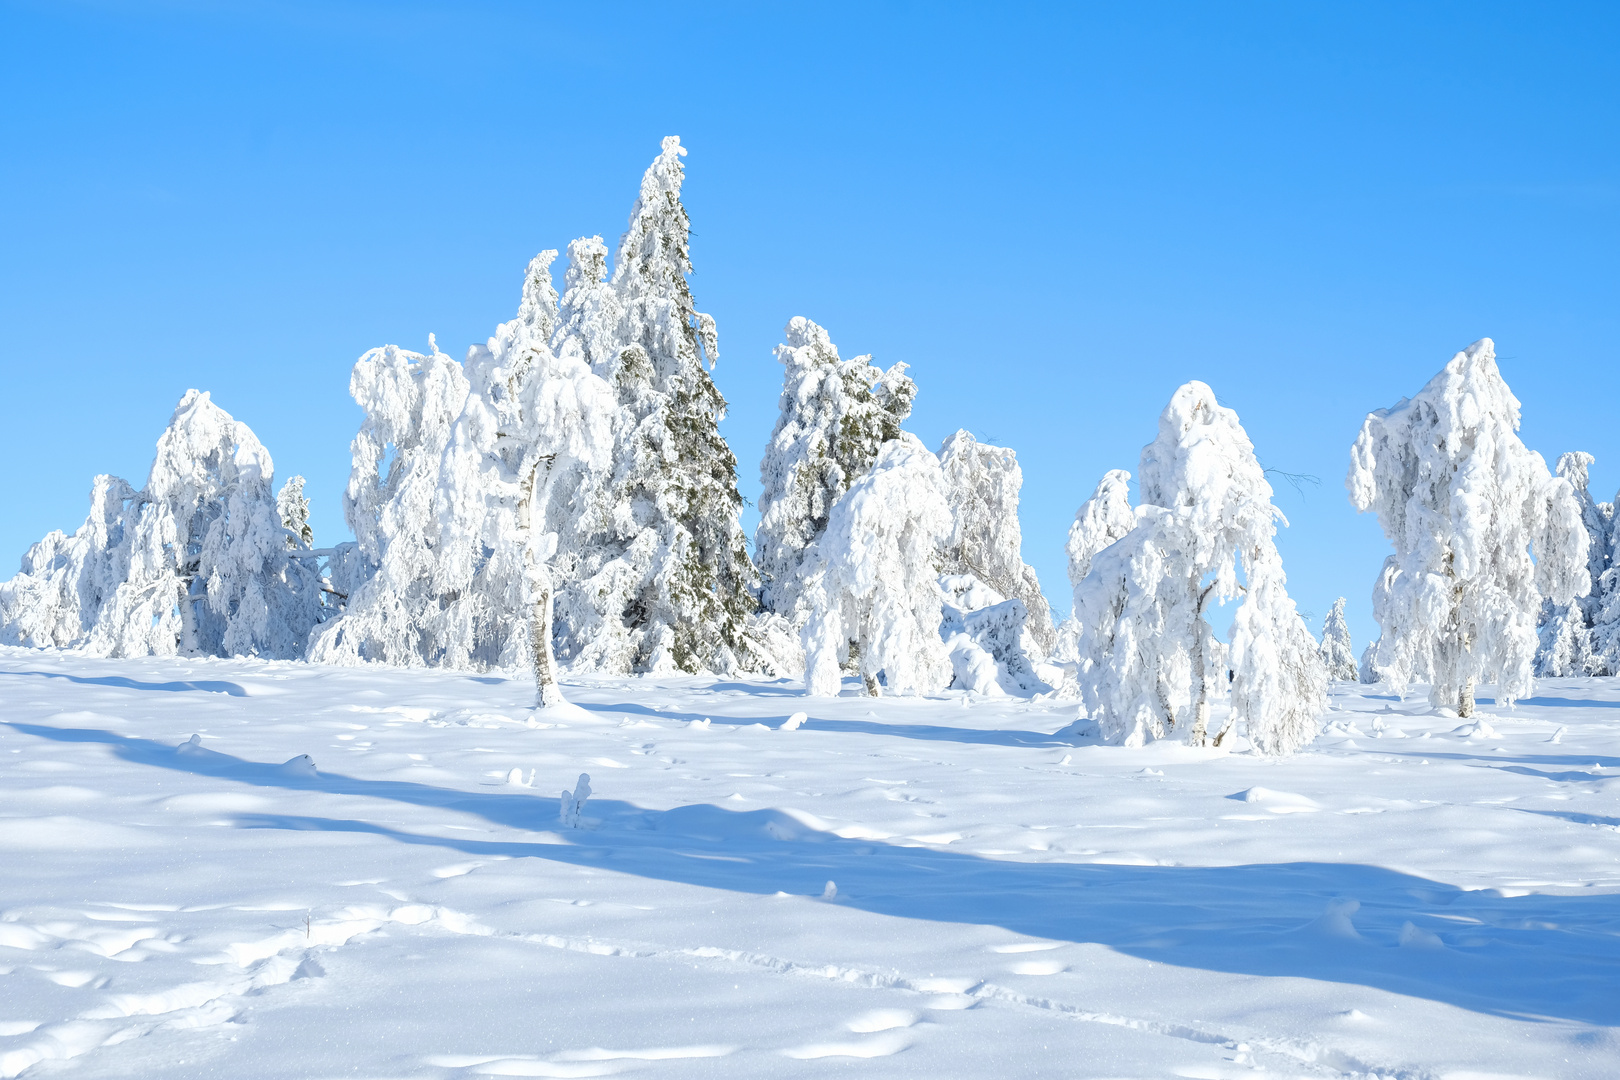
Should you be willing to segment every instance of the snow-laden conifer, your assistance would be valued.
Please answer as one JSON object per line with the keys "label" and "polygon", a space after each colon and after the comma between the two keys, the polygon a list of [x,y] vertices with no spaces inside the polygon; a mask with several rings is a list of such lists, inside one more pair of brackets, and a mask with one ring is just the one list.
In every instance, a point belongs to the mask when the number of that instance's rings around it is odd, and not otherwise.
{"label": "snow-laden conifer", "polygon": [[1044,657],[1055,645],[1055,630],[1036,573],[1021,557],[1021,532],[1018,514],[1022,475],[1014,450],[980,443],[968,432],[960,429],[945,440],[938,455],[947,485],[946,490],[952,513],[952,529],[941,550],[941,567],[945,574],[971,574],[1007,598],[1019,599],[1028,615],[1024,626],[1036,651]]}
{"label": "snow-laden conifer", "polygon": [[785,371],[778,418],[761,464],[760,521],[753,540],[765,607],[801,625],[805,616],[798,603],[805,551],[825,530],[832,504],[871,466],[884,442],[897,438],[917,391],[902,362],[881,370],[865,355],[843,360],[824,329],[804,317],[794,317],[784,330],[786,341],[774,350]]}
{"label": "snow-laden conifer", "polygon": [[562,659],[576,669],[614,672],[728,670],[759,665],[761,649],[753,628],[755,573],[741,528],[735,459],[717,430],[726,405],[707,371],[718,355],[714,319],[696,310],[689,288],[689,222],[680,198],[684,149],[670,136],[645,175],[608,282],[601,279],[600,244],[573,244],[557,352],[577,348],[611,386],[618,404],[611,471],[580,492],[580,541],[562,553],[557,565],[566,582],[557,600],[558,644]]}
{"label": "snow-laden conifer", "polygon": [[1320,653],[1329,679],[1355,681],[1359,676],[1359,669],[1344,613],[1346,601],[1342,596],[1335,601],[1324,621],[1320,645]]}
{"label": "snow-laden conifer", "polygon": [[1579,451],[1562,454],[1554,471],[1570,484],[1581,511],[1581,521],[1588,538],[1588,575],[1591,586],[1589,594],[1561,604],[1545,599],[1537,629],[1539,642],[1533,669],[1537,677],[1609,675],[1619,670],[1596,644],[1595,624],[1600,620],[1604,606],[1604,580],[1611,563],[1614,504],[1596,502],[1589,491],[1589,468],[1595,461],[1592,455]]}
{"label": "snow-laden conifer", "polygon": [[213,404],[208,394],[192,390],[183,397],[160,440],[146,486],[138,492],[117,477],[96,477],[89,518],[71,538],[54,532],[30,550],[20,575],[0,588],[0,639],[17,644],[82,648],[93,655],[120,657],[154,655],[248,655],[281,658],[299,658],[311,628],[323,617],[320,583],[311,561],[295,557],[309,543],[285,528],[274,491],[272,459],[249,428]]}
{"label": "snow-laden conifer", "polygon": [[304,494],[305,477],[295,474],[287,480],[277,495],[276,504],[282,524],[292,535],[287,538],[288,548],[295,548],[300,545],[307,547],[313,545],[313,531],[309,523],[309,500]]}
{"label": "snow-laden conifer", "polygon": [[1588,592],[1588,536],[1581,524],[1581,508],[1567,479],[1551,476],[1542,458],[1517,437],[1521,406],[1500,375],[1488,337],[1459,352],[1415,397],[1369,415],[1354,446],[1346,487],[1357,510],[1374,511],[1393,548],[1374,594],[1374,613],[1381,627],[1373,667],[1394,692],[1403,693],[1411,681],[1429,681],[1431,703],[1472,715],[1476,682],[1495,682],[1502,703],[1527,695],[1533,686],[1532,664],[1537,646],[1536,621],[1544,597],[1563,605]]}
{"label": "snow-laden conifer", "polygon": [[[1086,707],[1106,738],[1132,745],[1178,733],[1194,744],[1207,742],[1211,703],[1230,689],[1231,709],[1227,723],[1212,739],[1217,746],[1241,719],[1253,746],[1268,754],[1290,754],[1314,737],[1325,702],[1326,675],[1315,642],[1288,596],[1273,534],[1282,515],[1271,502],[1272,491],[1234,412],[1219,405],[1209,387],[1194,381],[1178,389],[1160,419],[1158,438],[1143,450],[1139,478],[1141,501],[1128,534],[1095,554],[1075,594]],[[1241,597],[1224,650],[1204,617],[1215,604]]]}
{"label": "snow-laden conifer", "polygon": [[872,466],[833,504],[824,534],[805,553],[804,601],[809,615],[803,632],[807,694],[836,696],[846,664],[860,674],[867,694],[927,694],[945,689],[953,674],[940,633],[943,600],[934,559],[937,548],[949,534],[952,522],[945,481],[937,458],[908,432],[885,444]]}

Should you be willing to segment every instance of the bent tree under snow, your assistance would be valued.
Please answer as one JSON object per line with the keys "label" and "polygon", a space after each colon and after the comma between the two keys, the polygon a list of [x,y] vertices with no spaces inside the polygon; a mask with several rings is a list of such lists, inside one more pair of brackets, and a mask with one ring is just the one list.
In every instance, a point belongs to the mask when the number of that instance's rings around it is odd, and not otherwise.
{"label": "bent tree under snow", "polygon": [[[1314,640],[1287,594],[1281,560],[1274,543],[1276,523],[1285,519],[1271,502],[1272,490],[1234,411],[1219,405],[1208,385],[1192,381],[1178,389],[1160,418],[1158,438],[1143,450],[1139,476],[1141,500],[1129,533],[1095,554],[1075,593],[1084,704],[1106,739],[1132,745],[1176,734],[1194,744],[1221,743],[1241,719],[1252,744],[1264,754],[1291,754],[1315,737],[1325,705],[1326,674]],[[1093,500],[1095,513],[1080,519],[1119,523],[1116,503],[1124,474],[1110,474]],[[1242,597],[1223,650],[1205,616],[1215,605]],[[1211,736],[1209,724],[1211,702],[1230,692],[1231,707],[1226,726]],[[1086,528],[1084,534],[1106,535],[1106,528]]]}
{"label": "bent tree under snow", "polygon": [[914,435],[905,432],[885,444],[873,466],[834,503],[823,536],[805,552],[804,600],[809,616],[803,631],[806,693],[836,697],[846,663],[855,667],[868,694],[926,694],[945,690],[953,674],[942,635],[943,597],[934,563],[937,546],[948,536],[952,521],[939,462]]}
{"label": "bent tree under snow", "polygon": [[1455,355],[1414,398],[1369,414],[1353,449],[1346,482],[1351,501],[1361,511],[1374,511],[1395,552],[1387,560],[1374,591],[1374,612],[1382,631],[1371,662],[1378,675],[1400,694],[1414,681],[1429,681],[1431,703],[1472,715],[1476,682],[1494,682],[1504,703],[1530,694],[1537,646],[1536,619],[1544,597],[1563,605],[1589,592],[1587,531],[1570,481],[1550,474],[1543,459],[1519,440],[1520,405],[1499,373],[1492,340],[1484,338]]}

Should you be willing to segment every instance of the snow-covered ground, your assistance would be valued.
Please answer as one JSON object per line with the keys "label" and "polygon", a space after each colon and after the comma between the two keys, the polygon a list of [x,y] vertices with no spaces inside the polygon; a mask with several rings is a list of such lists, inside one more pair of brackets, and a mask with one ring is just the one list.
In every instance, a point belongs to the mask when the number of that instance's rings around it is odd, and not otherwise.
{"label": "snow-covered ground", "polygon": [[[651,678],[568,683],[579,716],[527,725],[532,684],[520,679],[244,661],[108,660],[6,648],[0,667],[0,1077],[363,1077],[583,1076],[1248,1077],[1263,1076],[1614,1077],[1620,1065],[1620,679],[1550,681],[1511,712],[1488,703],[1470,731],[1421,704],[1337,685],[1329,734],[1286,761],[1162,744],[1127,750],[1058,736],[1074,706],[1014,699],[803,699],[791,683]],[[560,823],[558,793],[587,771],[593,791],[578,830]]]}

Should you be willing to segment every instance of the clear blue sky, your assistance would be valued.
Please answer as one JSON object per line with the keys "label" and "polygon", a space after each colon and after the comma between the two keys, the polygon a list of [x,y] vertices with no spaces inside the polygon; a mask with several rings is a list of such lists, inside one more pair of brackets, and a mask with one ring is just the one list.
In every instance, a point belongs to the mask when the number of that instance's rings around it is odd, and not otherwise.
{"label": "clear blue sky", "polygon": [[1277,497],[1294,524],[1280,539],[1293,593],[1316,627],[1334,596],[1347,595],[1358,648],[1374,632],[1368,595],[1387,548],[1375,522],[1350,508],[1341,483],[1362,415],[1416,391],[1459,347],[1488,334],[1525,409],[1524,439],[1546,456],[1587,448],[1601,498],[1619,484],[1620,7],[1612,4],[1122,4],[1027,6],[390,3],[0,3],[0,324],[5,330],[0,572],[46,531],[80,524],[94,473],[144,479],[156,438],[186,388],[202,388],[261,436],[283,475],[308,476],[319,540],[343,538],[340,498],[359,412],[345,392],[352,361],[384,342],[424,349],[429,331],[455,356],[514,313],[524,264],[537,250],[596,232],[615,242],[661,135],[686,143],[697,301],[720,325],[719,385],[733,406],[725,427],[751,498],[781,381],[771,350],[793,314],[821,321],[844,352],[909,363],[921,389],[912,428],[932,446],[958,427],[1017,449],[1025,472],[1024,555],[1066,613],[1063,540],[1075,510],[1108,467],[1132,469],[1174,387],[1198,377],[1238,411],[1266,464],[1321,477],[1321,487]]}

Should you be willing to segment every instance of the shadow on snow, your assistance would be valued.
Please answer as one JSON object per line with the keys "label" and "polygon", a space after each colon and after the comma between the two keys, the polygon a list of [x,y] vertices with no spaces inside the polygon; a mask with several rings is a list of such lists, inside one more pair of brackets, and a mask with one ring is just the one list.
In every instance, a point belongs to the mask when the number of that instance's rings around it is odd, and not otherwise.
{"label": "shadow on snow", "polygon": [[[466,792],[407,781],[368,780],[339,775],[295,776],[273,766],[205,750],[181,752],[165,744],[97,729],[4,722],[14,731],[56,741],[103,744],[127,762],[267,787],[378,799],[474,814],[494,824],[522,830],[558,830],[567,839],[494,841],[425,835],[349,817],[259,813],[235,817],[237,828],[356,833],[478,856],[528,857],[745,894],[792,893],[819,897],[827,879],[838,882],[838,904],[886,916],[995,926],[1033,937],[1102,945],[1125,954],[1181,967],[1259,976],[1312,978],[1366,986],[1488,1013],[1535,1020],[1557,1018],[1602,1025],[1620,1024],[1620,894],[1506,896],[1494,890],[1470,891],[1382,867],[1342,863],[1304,862],[1213,867],[1113,865],[1015,861],[868,839],[844,840],[778,810],[736,812],[701,803],[659,812],[595,797],[588,808],[602,823],[591,831],[560,830],[556,799],[527,793]],[[1406,921],[1439,935],[1446,948],[1402,948],[1396,943]],[[1360,901],[1350,936],[1323,912],[1339,898]]]}

